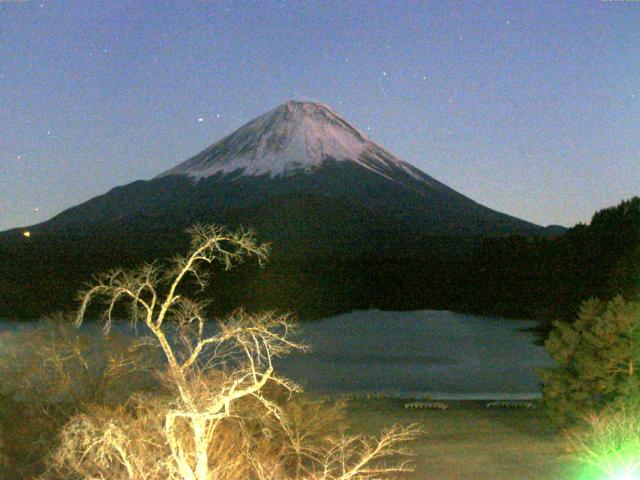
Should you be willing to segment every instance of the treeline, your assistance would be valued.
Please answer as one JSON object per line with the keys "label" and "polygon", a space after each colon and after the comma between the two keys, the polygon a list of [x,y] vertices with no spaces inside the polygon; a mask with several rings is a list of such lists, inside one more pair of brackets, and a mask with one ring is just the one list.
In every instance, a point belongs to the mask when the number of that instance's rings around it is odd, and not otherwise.
{"label": "treeline", "polygon": [[[515,318],[557,319],[574,317],[581,302],[592,297],[608,300],[619,294],[631,300],[640,293],[640,198],[635,197],[616,206],[597,212],[588,225],[579,224],[560,235],[548,237],[501,236],[491,237],[426,237],[412,241],[402,240],[394,249],[387,240],[384,248],[376,249],[375,239],[371,239],[365,250],[357,246],[350,251],[338,251],[333,253],[293,255],[275,245],[268,266],[262,269],[250,262],[229,273],[214,269],[209,295],[217,301],[210,306],[212,315],[221,315],[239,306],[249,309],[272,309],[295,312],[303,321],[358,309],[442,309]],[[25,240],[18,235],[0,237],[0,318],[36,318],[53,310],[67,310],[74,307],[74,294],[92,275],[118,266],[131,268],[145,261],[166,258],[188,249],[188,239],[183,232],[150,225],[140,225],[128,229],[93,228],[87,233],[50,232]]]}
{"label": "treeline", "polygon": [[467,272],[463,273],[459,284],[467,294],[465,308],[480,313],[495,313],[511,316],[549,319],[574,317],[581,302],[592,297],[609,300],[619,294],[629,300],[634,300],[640,293],[640,198],[635,197],[616,206],[601,210],[594,215],[589,225],[579,224],[557,237],[545,238],[505,237],[484,239],[469,262]]}
{"label": "treeline", "polygon": [[631,301],[640,295],[640,198],[635,197],[616,206],[599,211],[593,217],[589,225],[579,224],[560,235],[547,237],[504,236],[475,239],[451,238],[447,248],[445,239],[439,239],[438,248],[420,248],[349,259],[337,257],[290,262],[285,259],[275,261],[267,270],[251,272],[252,280],[246,279],[243,303],[291,309],[312,318],[353,309],[417,309],[432,308],[517,318],[552,320],[574,318],[582,301],[592,298],[610,300],[618,294]]}

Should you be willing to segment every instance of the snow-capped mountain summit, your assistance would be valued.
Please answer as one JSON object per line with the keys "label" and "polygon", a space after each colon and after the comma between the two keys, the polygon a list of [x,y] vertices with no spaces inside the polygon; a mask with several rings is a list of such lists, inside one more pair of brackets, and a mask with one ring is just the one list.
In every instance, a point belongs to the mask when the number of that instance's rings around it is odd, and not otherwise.
{"label": "snow-capped mountain summit", "polygon": [[398,180],[391,177],[391,170],[401,170],[416,179],[427,181],[431,179],[409,164],[398,159],[368,138],[359,130],[323,103],[290,101],[252,120],[231,134],[184,162],[161,174],[157,178],[169,175],[185,175],[197,180],[219,174],[237,174],[247,176],[267,175],[271,177],[286,176],[302,171],[310,172],[328,160],[354,162],[360,166],[394,181]]}

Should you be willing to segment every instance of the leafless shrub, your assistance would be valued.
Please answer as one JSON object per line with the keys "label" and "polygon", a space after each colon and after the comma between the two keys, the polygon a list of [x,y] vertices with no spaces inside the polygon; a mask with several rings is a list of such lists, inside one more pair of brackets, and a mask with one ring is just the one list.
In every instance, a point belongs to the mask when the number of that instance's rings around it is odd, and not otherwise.
{"label": "leafless shrub", "polygon": [[[397,457],[404,458],[410,456],[410,451],[403,446],[408,442],[417,439],[421,432],[415,426],[411,425],[406,427],[393,426],[381,433],[379,437],[372,437],[361,435],[342,437],[332,443],[331,447],[322,453],[318,463],[322,467],[308,478],[316,480],[369,480],[387,478],[395,478],[399,475],[411,471],[411,466],[408,460],[397,461]],[[393,464],[384,462],[389,460],[394,460]]]}
{"label": "leafless shrub", "polygon": [[45,319],[33,330],[26,331],[14,340],[18,346],[10,353],[2,373],[4,391],[27,401],[48,405],[55,403],[72,403],[77,405],[121,399],[131,392],[134,386],[139,387],[150,377],[146,374],[153,365],[156,347],[145,338],[128,336],[115,330],[102,338],[96,338],[94,332],[77,330],[73,316],[55,315]]}
{"label": "leafless shrub", "polygon": [[71,417],[86,410],[91,404],[115,404],[129,397],[134,390],[156,389],[159,384],[148,373],[148,369],[158,362],[154,360],[156,348],[140,339],[134,339],[115,331],[100,340],[92,331],[78,331],[72,318],[56,314],[36,326],[5,335],[0,361],[0,457],[4,458],[4,471],[1,478],[33,478],[44,469],[44,462],[50,452],[57,447],[57,433]]}

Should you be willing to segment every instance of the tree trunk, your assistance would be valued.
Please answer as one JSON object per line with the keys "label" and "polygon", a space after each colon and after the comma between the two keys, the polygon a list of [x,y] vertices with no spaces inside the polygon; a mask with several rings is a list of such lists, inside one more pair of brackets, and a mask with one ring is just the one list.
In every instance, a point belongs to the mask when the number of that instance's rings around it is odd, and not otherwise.
{"label": "tree trunk", "polygon": [[197,480],[208,480],[208,456],[207,449],[208,445],[206,437],[206,418],[200,415],[196,415],[191,418],[194,435],[195,461],[195,475]]}

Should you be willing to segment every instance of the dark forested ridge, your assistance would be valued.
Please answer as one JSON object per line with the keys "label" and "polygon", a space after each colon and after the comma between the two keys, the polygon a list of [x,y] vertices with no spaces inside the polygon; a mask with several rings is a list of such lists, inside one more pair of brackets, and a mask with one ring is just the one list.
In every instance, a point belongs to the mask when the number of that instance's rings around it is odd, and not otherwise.
{"label": "dark forested ridge", "polygon": [[[209,288],[216,291],[217,303],[212,306],[212,313],[219,314],[241,305],[251,309],[263,308],[293,311],[304,320],[356,309],[444,309],[514,317],[547,319],[568,318],[574,315],[580,302],[591,297],[607,299],[619,294],[631,299],[640,293],[640,198],[635,198],[597,212],[588,225],[579,224],[560,235],[548,237],[515,235],[454,237],[434,236],[400,239],[379,234],[368,247],[358,246],[359,255],[342,255],[338,252],[319,252],[314,255],[289,255],[275,243],[270,263],[263,270],[250,263],[230,273],[215,272]],[[171,229],[151,220],[146,224],[94,227],[88,232],[54,229],[45,236],[23,237],[18,230],[0,235],[0,318],[34,318],[53,310],[74,308],[74,293],[91,275],[117,266],[130,267],[159,258],[167,258],[188,248],[187,235],[180,230]]]}
{"label": "dark forested ridge", "polygon": [[474,252],[466,273],[459,284],[467,301],[463,308],[474,312],[547,319],[563,318],[568,319],[574,317],[581,302],[592,297],[608,300],[619,294],[628,299],[635,299],[640,293],[640,198],[635,197],[616,206],[601,210],[594,215],[589,225],[578,224],[561,235],[550,238],[529,238],[521,236],[512,236],[485,238]]}

